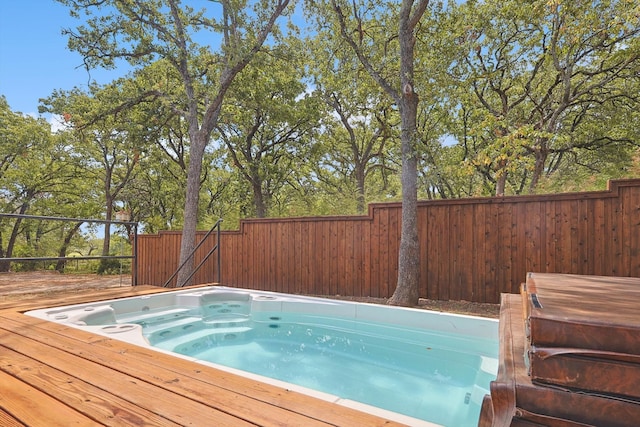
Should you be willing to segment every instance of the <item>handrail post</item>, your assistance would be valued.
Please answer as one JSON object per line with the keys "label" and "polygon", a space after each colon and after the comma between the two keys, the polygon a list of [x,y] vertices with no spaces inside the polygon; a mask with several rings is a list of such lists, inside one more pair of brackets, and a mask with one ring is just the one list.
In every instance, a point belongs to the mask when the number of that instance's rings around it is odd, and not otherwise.
{"label": "handrail post", "polygon": [[[218,224],[217,233],[217,283],[220,284],[221,282],[221,252],[220,248],[221,248],[220,244],[221,234],[221,228]],[[221,218],[218,223],[222,223],[222,219]]]}
{"label": "handrail post", "polygon": [[132,277],[132,286],[137,286],[138,279],[137,274],[138,276],[138,226],[137,222],[134,226],[134,232],[132,244],[133,244]]}

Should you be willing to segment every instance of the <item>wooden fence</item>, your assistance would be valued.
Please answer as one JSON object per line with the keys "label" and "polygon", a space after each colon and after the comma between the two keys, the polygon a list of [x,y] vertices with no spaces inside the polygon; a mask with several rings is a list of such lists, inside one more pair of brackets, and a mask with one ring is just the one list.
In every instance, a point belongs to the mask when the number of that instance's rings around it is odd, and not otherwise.
{"label": "wooden fence", "polygon": [[[611,180],[607,191],[535,196],[519,196],[426,201],[419,202],[418,211],[420,250],[420,294],[423,298],[498,303],[500,292],[516,293],[527,272],[546,272],[622,276],[640,276],[640,180]],[[242,220],[238,231],[221,232],[221,283],[229,286],[305,294],[389,297],[396,289],[401,209],[400,203],[376,203],[370,205],[367,216],[323,217]],[[162,232],[157,235],[140,235],[138,241],[138,284],[162,285],[177,267],[181,232]],[[195,283],[213,282],[217,276],[215,255],[194,278]],[[215,242],[215,237],[210,237],[196,256],[201,258]]]}

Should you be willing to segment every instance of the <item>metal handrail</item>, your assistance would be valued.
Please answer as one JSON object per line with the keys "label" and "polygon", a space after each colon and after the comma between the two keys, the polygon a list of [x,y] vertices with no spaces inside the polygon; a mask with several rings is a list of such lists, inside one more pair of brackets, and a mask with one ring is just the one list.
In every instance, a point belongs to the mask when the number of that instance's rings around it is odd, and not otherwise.
{"label": "metal handrail", "polygon": [[220,246],[220,224],[222,223],[222,219],[218,219],[209,231],[205,235],[185,259],[178,267],[175,272],[171,275],[163,285],[163,287],[169,287],[170,283],[177,275],[182,268],[191,260],[195,253],[202,245],[209,236],[217,229],[217,241],[214,246],[193,270],[189,276],[185,280],[182,284],[176,284],[176,287],[184,287],[197,272],[200,268],[209,258],[217,250],[217,282],[220,283],[221,273],[220,269],[221,265],[221,257],[219,248]]}
{"label": "metal handrail", "polygon": [[47,261],[62,261],[110,259],[132,259],[132,286],[137,285],[137,246],[138,222],[129,221],[94,219],[63,217],[29,215],[25,214],[5,213],[0,213],[0,217],[28,219],[41,220],[50,220],[68,222],[126,225],[133,226],[134,230],[132,244],[133,254],[129,256],[122,255],[108,256],[94,256],[72,257],[24,257],[0,258],[1,261],[10,262]]}

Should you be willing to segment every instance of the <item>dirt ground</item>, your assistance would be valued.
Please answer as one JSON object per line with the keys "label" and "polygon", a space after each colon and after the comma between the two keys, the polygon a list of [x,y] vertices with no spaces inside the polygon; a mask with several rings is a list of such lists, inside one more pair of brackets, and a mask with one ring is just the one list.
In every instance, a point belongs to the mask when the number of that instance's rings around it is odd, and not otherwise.
{"label": "dirt ground", "polygon": [[[16,273],[10,272],[8,273],[0,273],[0,302],[15,300],[36,298],[40,296],[48,296],[61,292],[79,292],[90,289],[102,289],[114,287],[131,286],[131,275],[63,274],[52,272],[34,272]],[[499,304],[492,304],[476,303],[464,301],[441,301],[420,299],[419,304],[416,308],[455,313],[497,318],[499,314]],[[340,299],[363,302],[385,304],[386,300],[382,298],[330,296],[322,296]]]}
{"label": "dirt ground", "polygon": [[131,286],[131,275],[125,275],[68,274],[62,274],[55,272],[42,272],[0,273],[0,302],[10,300],[17,300],[50,295],[61,292],[78,292],[90,289],[103,289],[112,287]]}
{"label": "dirt ground", "polygon": [[[499,312],[500,308],[499,304],[477,303],[465,301],[444,301],[424,299],[420,298],[418,306],[414,306],[414,308],[445,312],[495,318],[499,318]],[[387,300],[383,298],[363,297],[324,296],[323,297],[349,300],[354,301],[381,304],[386,304]]]}

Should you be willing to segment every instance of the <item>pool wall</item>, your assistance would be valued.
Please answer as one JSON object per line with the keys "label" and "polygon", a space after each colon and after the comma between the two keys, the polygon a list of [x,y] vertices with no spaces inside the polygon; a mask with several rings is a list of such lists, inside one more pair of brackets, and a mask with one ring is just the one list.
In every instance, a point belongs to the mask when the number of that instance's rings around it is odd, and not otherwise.
{"label": "pool wall", "polygon": [[238,301],[246,304],[251,313],[281,311],[310,314],[329,315],[350,319],[386,323],[400,327],[428,328],[433,331],[477,338],[496,339],[498,332],[498,320],[494,319],[417,309],[312,297],[291,295],[262,291],[250,291],[218,286],[164,293],[159,295],[144,296],[60,307],[35,310],[25,313],[32,316],[60,323],[67,323],[78,327],[116,323],[125,324],[128,315],[140,318],[139,312],[147,312],[151,315],[158,310],[164,310],[168,307],[176,307],[175,312],[196,311],[212,303],[223,301]]}
{"label": "pool wall", "polygon": [[[497,354],[498,320],[417,309],[293,295],[215,286],[144,296],[30,311],[24,314],[47,320],[65,324],[104,336],[146,347],[282,387],[415,426],[432,426],[437,425],[432,423],[296,385],[181,355],[152,346],[148,340],[154,337],[145,337],[140,323],[145,321],[145,316],[156,318],[160,312],[166,317],[201,316],[209,310],[215,311],[218,318],[226,316],[234,321],[251,316],[256,320],[275,312],[299,313],[311,318],[315,316],[328,316],[357,321],[383,323],[386,333],[401,332],[402,328],[416,328],[428,330],[430,334],[440,334],[453,337],[450,344],[452,348],[462,346],[468,341],[479,358],[476,384],[486,384],[495,377],[497,370]],[[488,391],[485,387],[475,386],[469,398],[479,406]]]}

